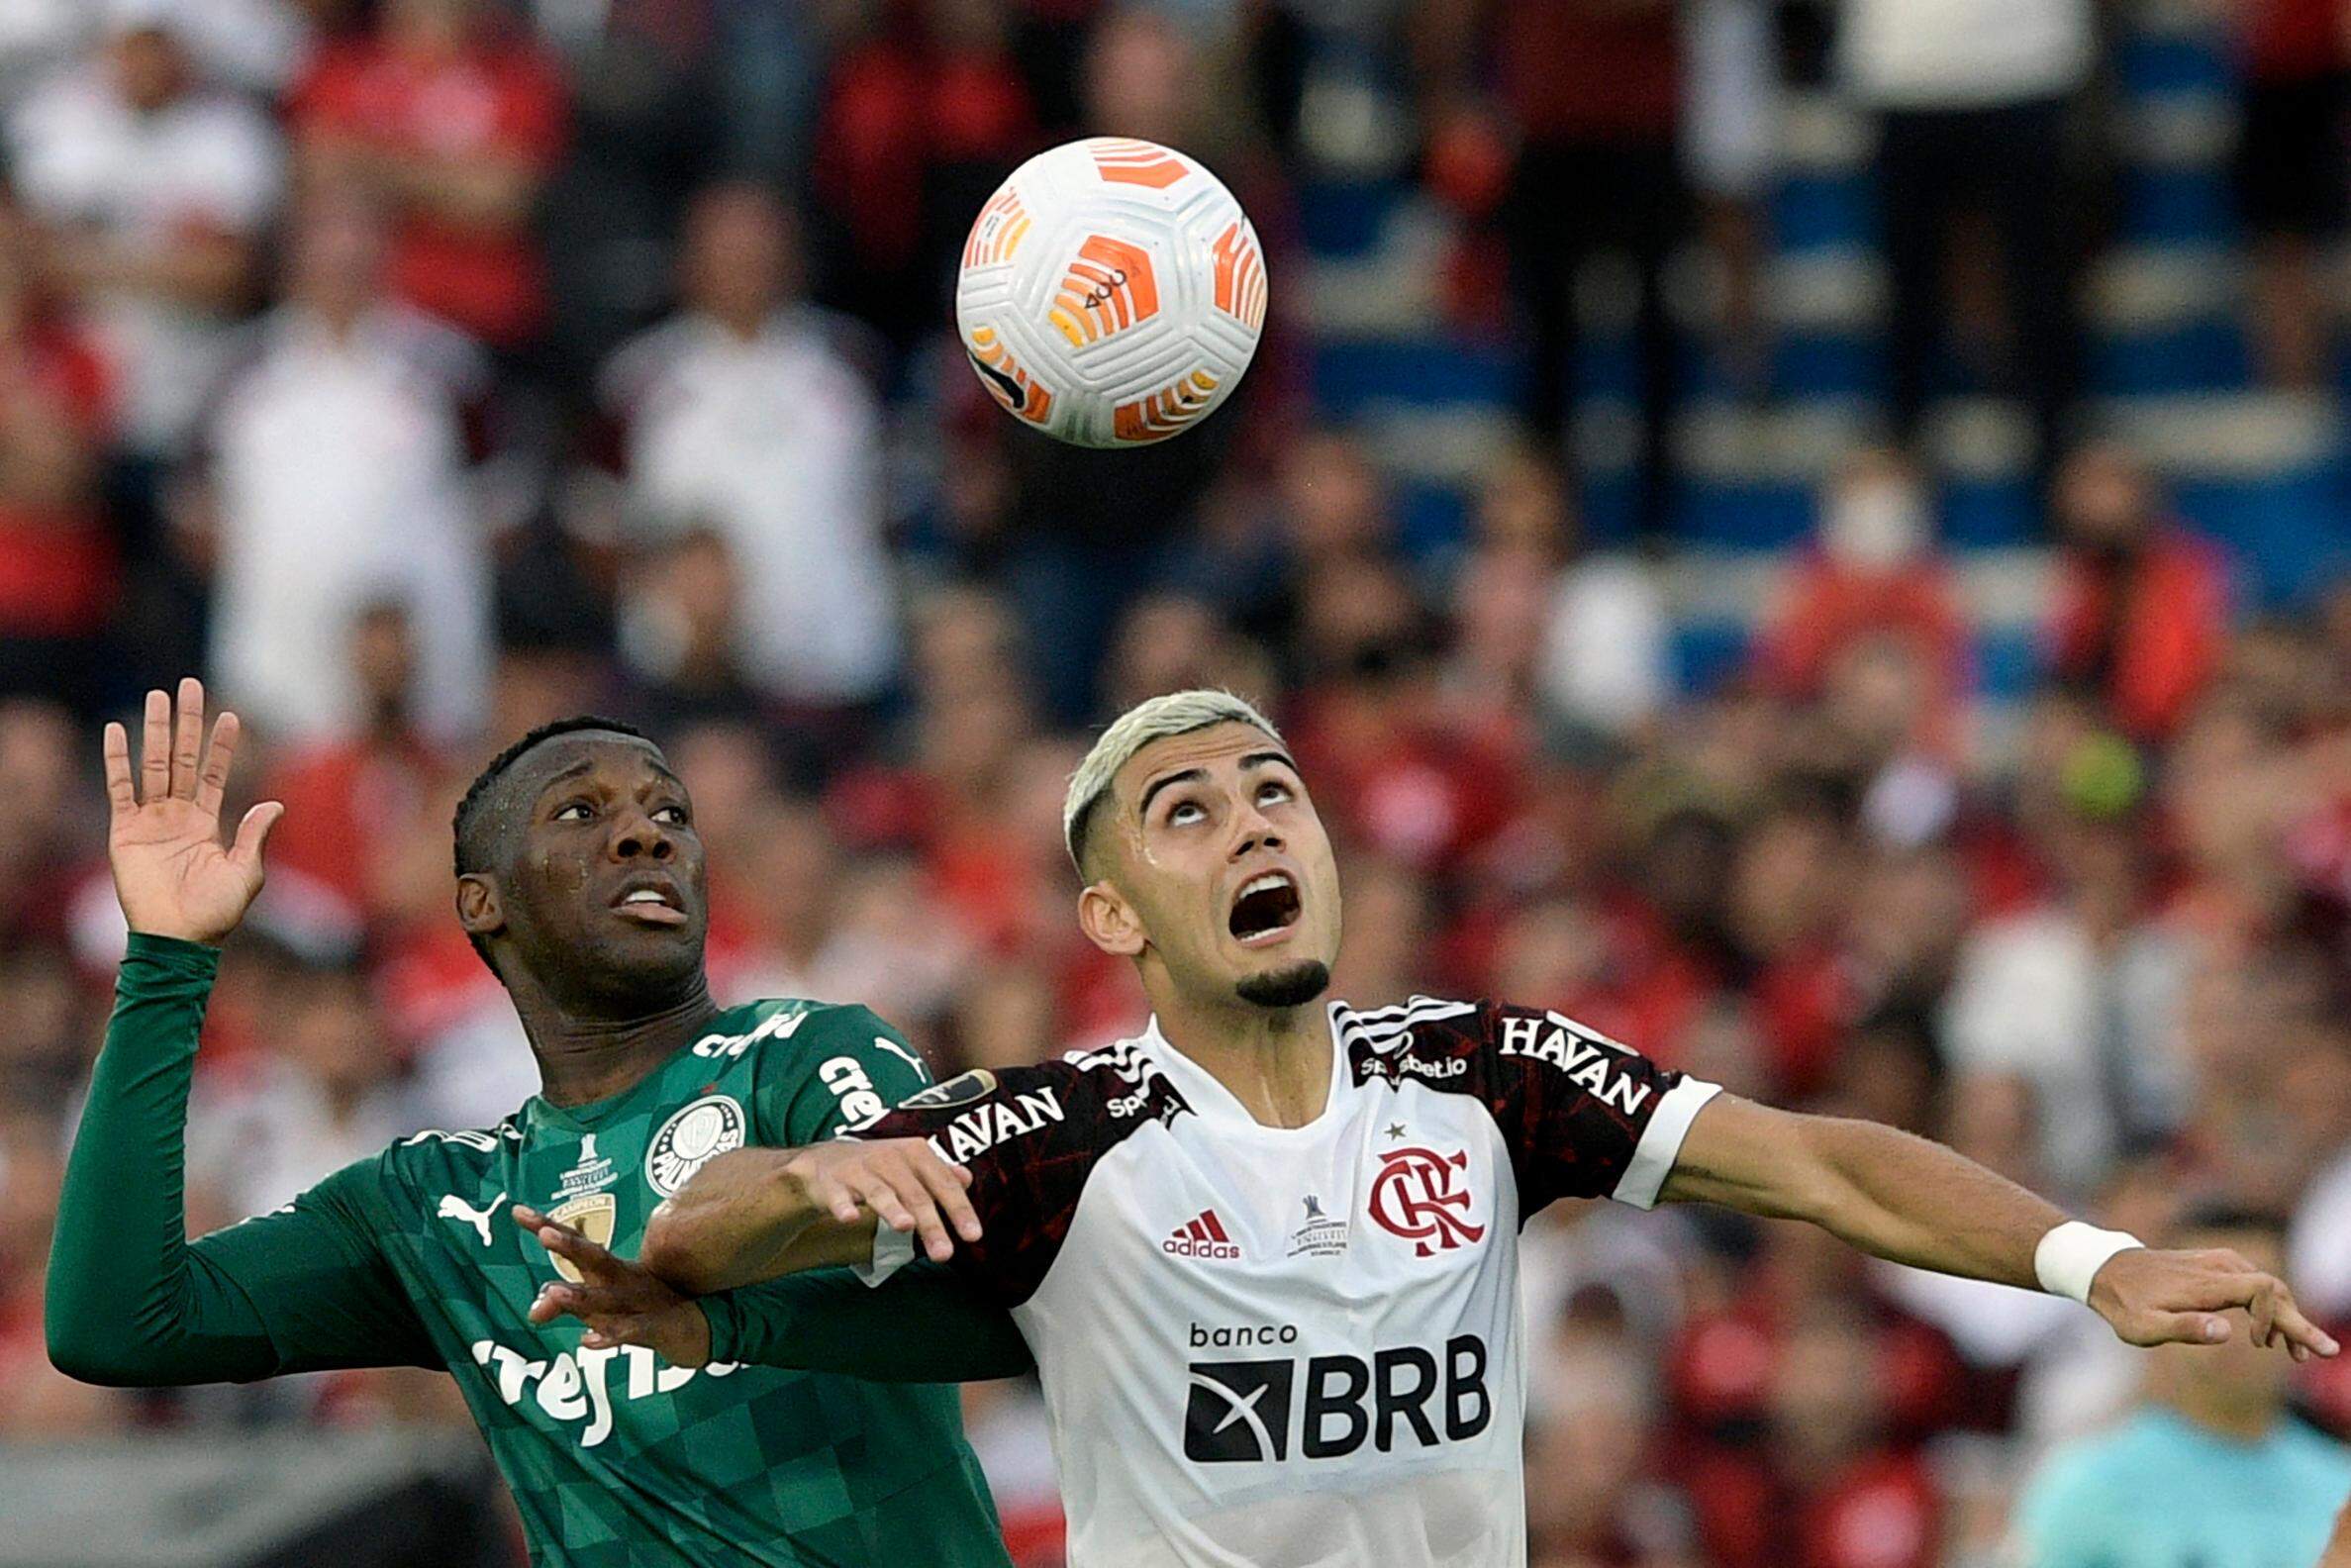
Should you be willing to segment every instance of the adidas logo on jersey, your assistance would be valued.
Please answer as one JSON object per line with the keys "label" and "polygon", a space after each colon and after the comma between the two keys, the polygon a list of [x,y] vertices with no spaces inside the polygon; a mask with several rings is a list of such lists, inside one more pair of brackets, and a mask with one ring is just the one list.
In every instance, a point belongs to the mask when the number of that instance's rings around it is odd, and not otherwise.
{"label": "adidas logo on jersey", "polygon": [[1203,1211],[1194,1219],[1174,1231],[1162,1244],[1162,1250],[1176,1256],[1218,1259],[1236,1259],[1241,1255],[1240,1248],[1230,1240],[1213,1208]]}

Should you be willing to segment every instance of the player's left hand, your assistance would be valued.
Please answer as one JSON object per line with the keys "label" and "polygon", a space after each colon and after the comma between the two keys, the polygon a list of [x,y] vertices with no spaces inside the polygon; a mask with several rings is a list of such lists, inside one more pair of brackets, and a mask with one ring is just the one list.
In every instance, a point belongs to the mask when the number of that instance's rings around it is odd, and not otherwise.
{"label": "player's left hand", "polygon": [[2117,1253],[2097,1271],[2088,1301],[2126,1343],[2144,1346],[2168,1343],[2221,1344],[2234,1332],[2226,1312],[2238,1308],[2249,1314],[2253,1343],[2261,1347],[2282,1346],[2298,1361],[2337,1355],[2339,1343],[2302,1315],[2286,1283],[2230,1249],[2172,1250],[2132,1248]]}
{"label": "player's left hand", "polygon": [[511,1211],[515,1223],[579,1271],[581,1283],[558,1280],[543,1286],[527,1314],[532,1323],[545,1324],[566,1314],[580,1319],[588,1327],[581,1344],[586,1348],[603,1349],[632,1344],[650,1348],[675,1367],[698,1368],[710,1362],[712,1345],[708,1320],[702,1309],[637,1263],[620,1257],[572,1227],[556,1223],[529,1206],[515,1205]]}

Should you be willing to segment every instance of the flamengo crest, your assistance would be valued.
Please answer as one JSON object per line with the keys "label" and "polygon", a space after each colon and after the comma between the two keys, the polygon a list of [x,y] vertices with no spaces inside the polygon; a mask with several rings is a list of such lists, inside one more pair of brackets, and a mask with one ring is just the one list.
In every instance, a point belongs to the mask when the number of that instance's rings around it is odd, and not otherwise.
{"label": "flamengo crest", "polygon": [[1472,1194],[1455,1184],[1469,1163],[1465,1150],[1442,1156],[1427,1147],[1406,1146],[1382,1152],[1368,1199],[1369,1216],[1384,1229],[1415,1242],[1417,1257],[1482,1240],[1486,1226],[1469,1224],[1465,1217],[1472,1204]]}

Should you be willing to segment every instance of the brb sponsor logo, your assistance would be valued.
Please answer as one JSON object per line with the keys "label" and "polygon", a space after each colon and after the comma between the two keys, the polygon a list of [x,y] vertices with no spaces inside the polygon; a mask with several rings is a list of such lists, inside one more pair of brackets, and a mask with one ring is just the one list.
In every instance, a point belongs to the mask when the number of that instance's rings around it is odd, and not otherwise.
{"label": "brb sponsor logo", "polygon": [[1469,1163],[1465,1150],[1443,1155],[1423,1146],[1406,1146],[1384,1152],[1369,1194],[1368,1207],[1371,1218],[1383,1228],[1415,1243],[1416,1256],[1424,1257],[1483,1239],[1487,1227],[1466,1221],[1473,1197],[1459,1182]]}
{"label": "brb sponsor logo", "polygon": [[[1494,1404],[1487,1385],[1488,1351],[1483,1338],[1468,1333],[1450,1339],[1440,1354],[1417,1345],[1378,1349],[1369,1360],[1349,1355],[1190,1363],[1183,1452],[1194,1463],[1279,1462],[1296,1453],[1305,1460],[1341,1459],[1369,1446],[1385,1454],[1409,1443],[1424,1449],[1474,1438],[1490,1425]],[[1281,1326],[1205,1330],[1194,1324],[1193,1344],[1229,1334],[1235,1343],[1289,1344],[1295,1331]]]}

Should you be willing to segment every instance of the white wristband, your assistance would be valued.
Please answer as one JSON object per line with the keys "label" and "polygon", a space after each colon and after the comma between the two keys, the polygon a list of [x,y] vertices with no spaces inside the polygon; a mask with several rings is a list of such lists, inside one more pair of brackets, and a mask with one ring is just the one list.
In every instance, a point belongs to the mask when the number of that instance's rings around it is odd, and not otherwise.
{"label": "white wristband", "polygon": [[2042,1290],[2086,1304],[2095,1275],[2116,1253],[2145,1245],[2127,1232],[2103,1229],[2079,1221],[2068,1221],[2048,1230],[2038,1242],[2034,1256],[2034,1271]]}

